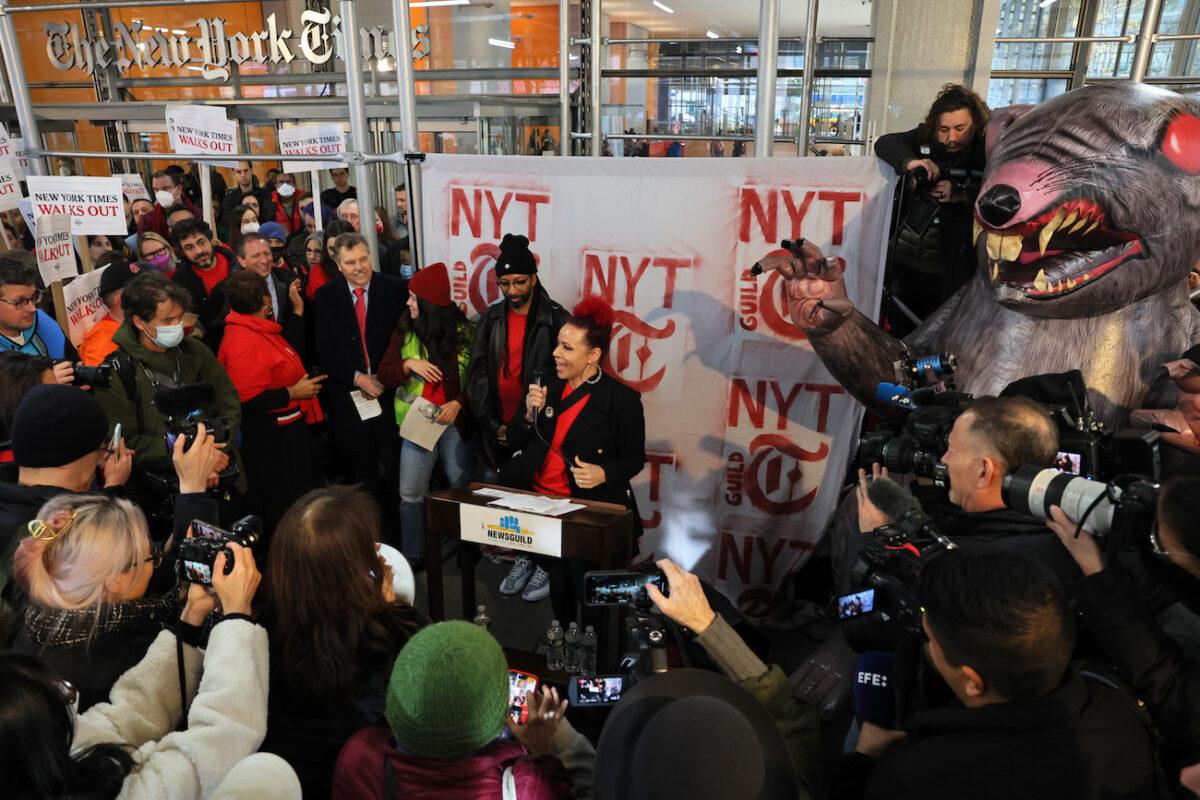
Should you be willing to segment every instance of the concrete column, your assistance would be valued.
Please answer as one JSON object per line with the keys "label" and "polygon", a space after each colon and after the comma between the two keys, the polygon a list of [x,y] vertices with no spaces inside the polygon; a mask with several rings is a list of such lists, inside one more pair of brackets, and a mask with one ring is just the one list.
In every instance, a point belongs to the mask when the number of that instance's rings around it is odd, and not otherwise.
{"label": "concrete column", "polygon": [[986,97],[1001,0],[976,0],[948,3],[943,0],[875,0],[873,11],[874,48],[872,57],[873,71],[867,98],[867,134],[875,139],[886,133],[910,129],[921,122],[938,90],[945,83],[964,83]]}

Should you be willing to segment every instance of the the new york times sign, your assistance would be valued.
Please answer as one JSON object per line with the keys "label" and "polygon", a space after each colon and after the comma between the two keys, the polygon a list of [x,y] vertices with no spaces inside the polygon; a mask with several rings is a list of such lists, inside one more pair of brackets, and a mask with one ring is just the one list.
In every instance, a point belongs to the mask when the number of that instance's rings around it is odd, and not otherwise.
{"label": "the new york times sign", "polygon": [[[199,66],[203,77],[210,80],[227,80],[230,74],[229,63],[289,64],[298,57],[319,66],[334,58],[343,59],[345,44],[340,18],[327,9],[316,10],[308,9],[301,14],[301,28],[295,31],[278,26],[275,13],[266,18],[266,31],[227,33],[224,19],[203,17],[196,22],[195,33],[172,31],[145,26],[141,21],[114,24],[114,42],[101,38],[91,39],[81,36],[78,24],[46,23],[47,52],[52,64],[59,70],[81,69],[88,74],[115,66],[121,74],[131,67],[172,67]],[[358,30],[363,60],[379,60],[391,55],[389,31],[377,26]],[[429,53],[428,26],[417,26],[411,33],[412,53],[415,58],[426,58]]]}

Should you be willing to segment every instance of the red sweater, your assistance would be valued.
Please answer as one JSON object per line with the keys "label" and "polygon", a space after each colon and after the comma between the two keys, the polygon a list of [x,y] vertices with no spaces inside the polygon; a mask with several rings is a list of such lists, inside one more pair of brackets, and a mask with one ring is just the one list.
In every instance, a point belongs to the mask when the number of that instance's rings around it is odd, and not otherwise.
{"label": "red sweater", "polygon": [[[281,326],[274,321],[230,311],[226,318],[226,326],[217,358],[225,369],[238,392],[239,399],[243,404],[266,391],[288,389],[304,376],[305,369],[298,355],[281,335]],[[303,412],[305,420],[310,423],[323,421],[324,415],[317,398],[290,401],[273,412],[281,412],[295,409]]]}

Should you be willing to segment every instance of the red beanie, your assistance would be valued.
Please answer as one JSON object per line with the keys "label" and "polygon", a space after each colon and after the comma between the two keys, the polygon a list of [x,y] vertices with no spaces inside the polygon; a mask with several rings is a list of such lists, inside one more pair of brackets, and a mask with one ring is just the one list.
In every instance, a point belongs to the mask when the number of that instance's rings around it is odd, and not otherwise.
{"label": "red beanie", "polygon": [[417,272],[408,282],[408,288],[411,293],[424,300],[438,306],[449,306],[451,302],[450,287],[447,268],[444,263],[440,262],[426,266]]}

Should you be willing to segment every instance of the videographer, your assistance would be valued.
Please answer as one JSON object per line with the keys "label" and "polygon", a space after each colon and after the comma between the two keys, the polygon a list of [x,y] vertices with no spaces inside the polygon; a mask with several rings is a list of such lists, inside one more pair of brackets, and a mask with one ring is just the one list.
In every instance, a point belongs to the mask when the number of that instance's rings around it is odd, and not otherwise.
{"label": "videographer", "polygon": [[[1200,762],[1200,670],[1162,630],[1147,608],[1131,574],[1117,560],[1107,557],[1099,542],[1086,527],[1082,529],[1057,506],[1052,506],[1048,524],[1074,559],[1084,575],[1068,586],[1086,623],[1123,676],[1146,703],[1165,743],[1164,761],[1173,769]],[[1166,571],[1188,583],[1200,576],[1200,537],[1195,524],[1200,515],[1200,478],[1190,474],[1165,482],[1159,492],[1156,520],[1149,536],[1149,550],[1166,563]],[[1197,588],[1193,583],[1190,590],[1195,595]]]}
{"label": "videographer", "polygon": [[922,124],[910,131],[882,135],[875,144],[876,155],[909,180],[916,174],[926,178],[900,209],[891,266],[894,291],[917,316],[926,319],[975,273],[975,261],[972,238],[972,209],[980,182],[947,179],[949,169],[983,170],[985,163],[984,131],[990,113],[984,100],[966,86],[949,83],[941,89]]}
{"label": "videographer", "polygon": [[[698,578],[667,558],[655,562],[668,579],[669,593],[665,595],[651,582],[646,590],[654,604],[666,617],[694,633],[697,641],[727,677],[755,698],[768,713],[782,737],[794,776],[794,790],[802,797],[811,797],[820,780],[821,724],[816,709],[795,699],[787,677],[777,664],[768,668],[709,603]],[[661,772],[675,779],[675,790],[685,790],[690,798],[733,796],[756,797],[743,782],[734,794],[722,794],[721,782],[711,783],[702,792],[706,775],[715,780],[714,768],[740,782],[764,766],[746,753],[750,743],[740,740],[741,735],[755,727],[744,722],[735,732],[703,725],[698,732],[685,715],[675,721],[684,725],[673,729],[676,735],[690,740],[695,733],[708,741],[708,745],[697,749],[682,746],[674,735],[659,743],[672,749],[677,759],[676,770],[662,765]],[[650,787],[638,782],[651,776],[636,768],[638,743],[636,738],[623,742],[611,734],[600,739],[597,760],[597,797],[627,797],[610,768],[625,772],[624,789],[638,788],[637,796],[664,797],[660,791],[644,794]],[[768,736],[760,741],[764,751],[770,751]],[[741,765],[730,763],[729,758],[748,758]],[[714,758],[707,762],[705,752],[711,752]],[[599,789],[609,787],[607,795]],[[702,779],[699,786],[692,778]],[[614,750],[623,757],[614,758]]]}
{"label": "videographer", "polygon": [[1108,684],[1069,668],[1075,641],[1074,623],[1061,583],[1033,558],[1017,553],[955,551],[944,552],[925,566],[920,585],[926,657],[962,705],[917,712],[899,732],[864,721],[855,751],[842,758],[831,798],[954,798],[1149,798],[1169,796],[1158,779],[1151,729],[1133,700]]}
{"label": "videographer", "polygon": [[[218,474],[231,463],[239,463],[236,439],[241,417],[241,407],[236,389],[210,350],[199,340],[183,335],[183,316],[190,302],[188,291],[155,273],[138,276],[126,286],[122,299],[127,318],[112,339],[119,349],[106,361],[114,367],[109,386],[96,388],[96,396],[105,410],[110,424],[121,424],[126,440],[135,452],[134,466],[139,472],[161,477],[170,474],[170,458],[165,437],[167,417],[154,402],[162,392],[200,384],[210,385],[215,399],[199,410],[211,418],[221,419],[228,430],[228,439],[210,482],[210,488],[216,486]],[[244,475],[239,475],[234,485],[242,493],[246,487]]]}

